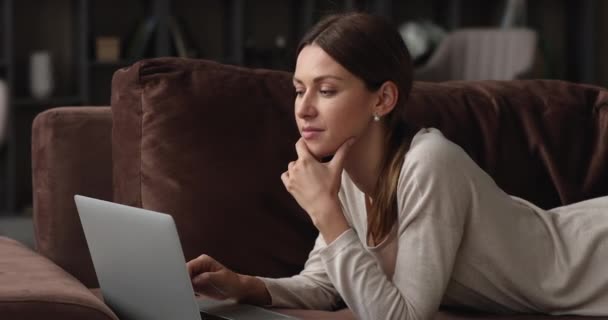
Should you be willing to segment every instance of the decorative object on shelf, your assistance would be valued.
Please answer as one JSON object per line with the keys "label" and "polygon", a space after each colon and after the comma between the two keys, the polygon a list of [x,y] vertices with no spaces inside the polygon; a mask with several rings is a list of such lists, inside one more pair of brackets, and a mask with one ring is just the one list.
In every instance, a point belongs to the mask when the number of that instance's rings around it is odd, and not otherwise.
{"label": "decorative object on shelf", "polygon": [[425,20],[421,21],[414,21],[405,23],[399,27],[399,31],[406,45],[415,64],[421,64],[430,56],[432,52],[444,38],[446,34],[445,30],[430,21]]}
{"label": "decorative object on shelf", "polygon": [[501,26],[503,28],[507,28],[522,27],[526,26],[527,22],[527,0],[506,0],[504,12],[502,17]]}
{"label": "decorative object on shelf", "polygon": [[30,56],[30,90],[33,97],[39,99],[46,99],[51,96],[53,89],[53,71],[51,53],[45,50],[33,52]]}
{"label": "decorative object on shelf", "polygon": [[96,57],[97,61],[102,62],[115,62],[119,61],[120,57],[120,38],[116,36],[101,36],[96,38]]}
{"label": "decorative object on shelf", "polygon": [[535,68],[535,60],[537,49],[538,37],[536,31],[526,28],[465,28],[450,32],[433,53],[425,64],[415,69],[414,78],[420,81],[427,81],[438,82],[456,80],[476,81],[481,80],[511,80],[523,78],[537,78],[542,71]]}
{"label": "decorative object on shelf", "polygon": [[6,83],[0,79],[0,147],[3,145],[6,139],[7,132],[8,112],[8,92]]}

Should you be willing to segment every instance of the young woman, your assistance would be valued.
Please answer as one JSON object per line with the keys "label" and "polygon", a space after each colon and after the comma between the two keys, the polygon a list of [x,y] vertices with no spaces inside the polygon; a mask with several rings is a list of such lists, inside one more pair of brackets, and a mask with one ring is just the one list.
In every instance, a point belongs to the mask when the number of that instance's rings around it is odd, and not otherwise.
{"label": "young woman", "polygon": [[[406,124],[401,116],[412,82],[412,68],[408,52],[397,31],[384,19],[364,14],[352,13],[327,17],[316,25],[301,41],[293,80],[296,93],[295,115],[302,138],[296,144],[298,159],[290,163],[281,178],[286,188],[309,215],[320,233],[303,271],[292,278],[272,279],[235,274],[210,257],[203,255],[187,263],[194,287],[199,292],[220,299],[230,298],[254,304],[296,308],[333,309],[343,301],[360,319],[430,319],[441,304],[500,313],[531,313],[608,315],[608,196],[546,211],[526,201],[506,194],[458,147],[433,128],[414,129]],[[333,155],[331,161],[321,161]]]}

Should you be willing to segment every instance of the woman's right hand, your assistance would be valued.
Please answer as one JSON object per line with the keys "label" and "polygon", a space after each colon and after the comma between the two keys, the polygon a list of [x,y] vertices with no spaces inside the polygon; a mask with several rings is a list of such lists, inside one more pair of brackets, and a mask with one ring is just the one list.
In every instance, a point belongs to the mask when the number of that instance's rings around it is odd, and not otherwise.
{"label": "woman's right hand", "polygon": [[242,282],[238,274],[227,268],[208,255],[202,255],[186,263],[187,267],[192,283],[195,292],[199,293],[212,298],[220,300],[231,299],[239,299],[239,291],[245,291],[240,288]]}
{"label": "woman's right hand", "polygon": [[243,302],[262,305],[266,305],[270,304],[270,296],[263,282],[258,278],[239,274],[232,271],[208,255],[203,254],[187,263],[187,267],[192,283],[195,292],[218,300],[233,299],[239,302]]}

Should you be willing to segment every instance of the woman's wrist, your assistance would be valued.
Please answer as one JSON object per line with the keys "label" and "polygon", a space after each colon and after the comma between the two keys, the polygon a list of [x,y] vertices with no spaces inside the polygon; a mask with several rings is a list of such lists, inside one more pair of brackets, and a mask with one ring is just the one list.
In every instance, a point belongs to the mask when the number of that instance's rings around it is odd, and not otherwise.
{"label": "woman's wrist", "polygon": [[258,278],[253,276],[239,274],[239,281],[241,284],[241,292],[239,297],[236,297],[237,302],[242,303],[264,306],[270,305],[272,301],[269,293],[264,282]]}
{"label": "woman's wrist", "polygon": [[306,208],[308,214],[311,218],[313,223],[317,228],[322,227],[322,225],[335,218],[331,216],[338,214],[343,215],[342,212],[340,203],[337,198],[327,197],[321,197],[316,199],[315,204],[313,207]]}
{"label": "woman's wrist", "polygon": [[331,243],[344,232],[350,228],[340,205],[339,201],[333,201],[324,207],[324,212],[315,215],[313,222],[323,237],[327,245]]}

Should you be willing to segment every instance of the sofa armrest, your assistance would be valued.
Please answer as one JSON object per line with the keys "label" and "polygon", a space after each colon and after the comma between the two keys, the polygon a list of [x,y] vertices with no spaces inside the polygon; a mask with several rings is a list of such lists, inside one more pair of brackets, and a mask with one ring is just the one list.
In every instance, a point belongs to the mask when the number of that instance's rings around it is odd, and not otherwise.
{"label": "sofa armrest", "polygon": [[0,317],[4,320],[17,320],[52,319],[75,320],[79,319],[112,320],[118,319],[111,309],[75,278],[67,273],[52,262],[15,241],[4,237],[0,237],[0,290]]}
{"label": "sofa armrest", "polygon": [[112,160],[111,143],[112,115],[109,107],[62,107],[48,110],[38,115],[33,122],[32,133],[32,161],[34,220],[36,243],[38,251],[78,279],[89,288],[98,286],[90,255],[72,196],[78,194],[108,200],[112,200]]}

